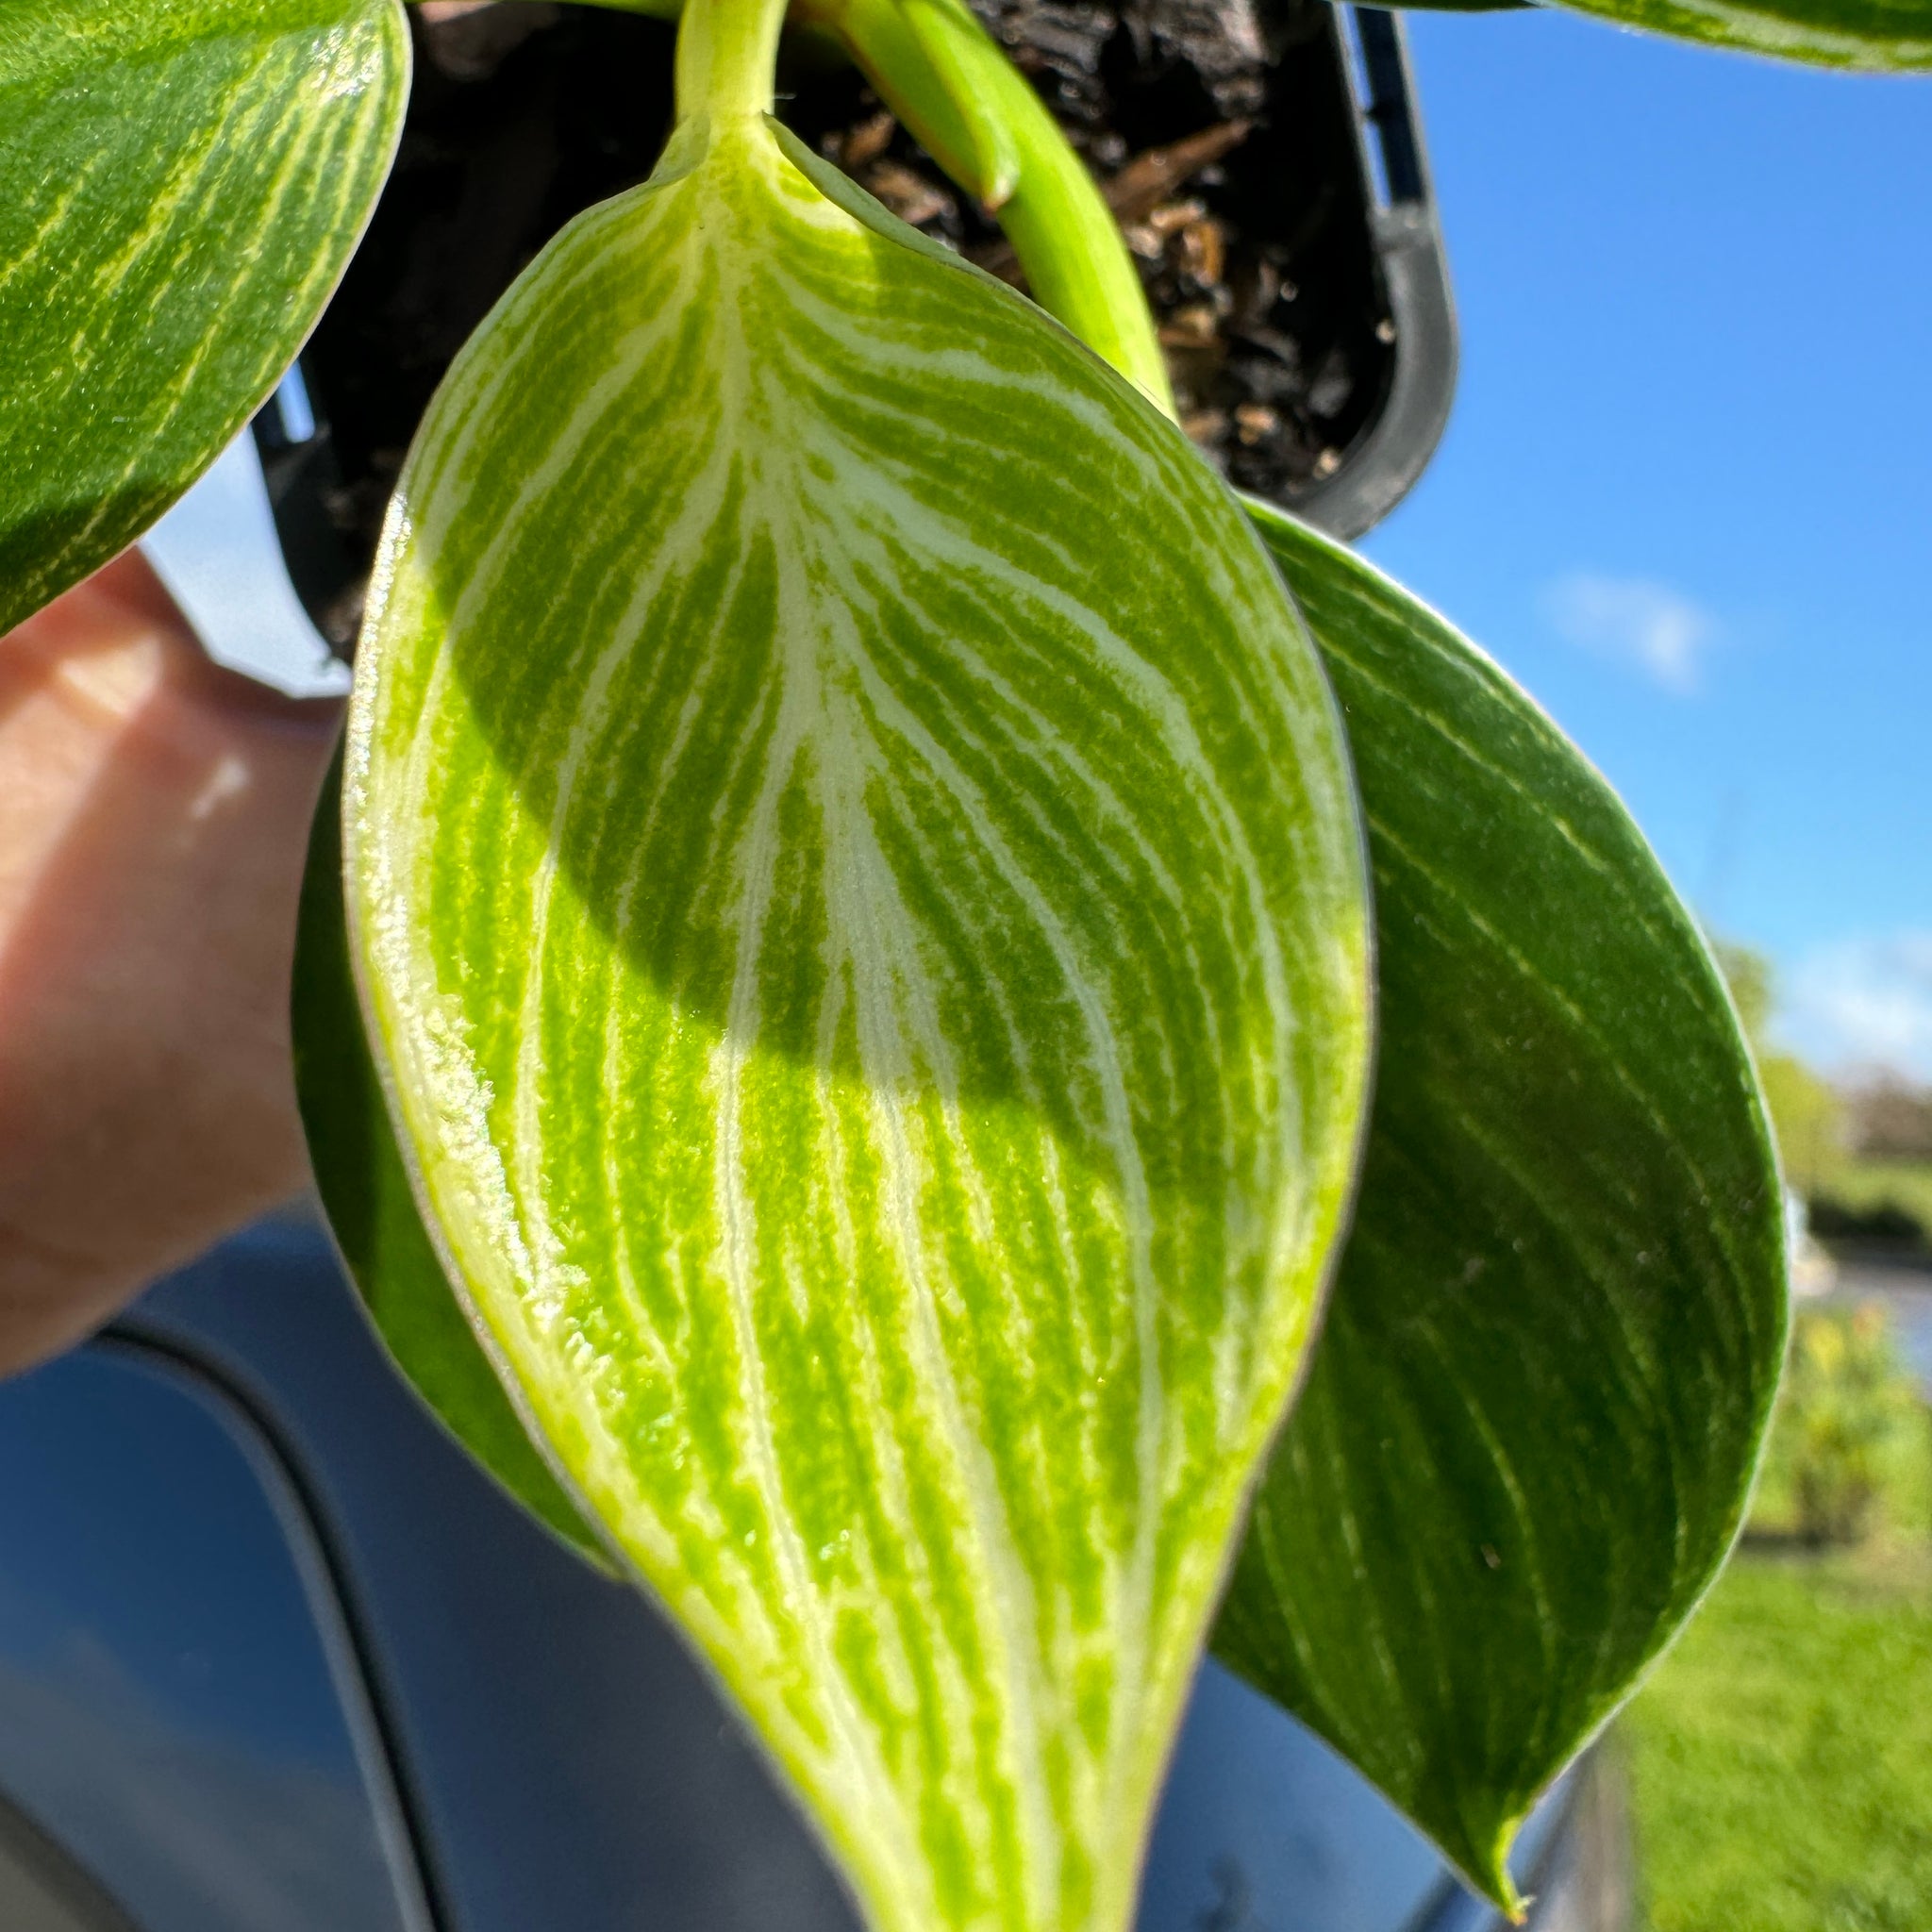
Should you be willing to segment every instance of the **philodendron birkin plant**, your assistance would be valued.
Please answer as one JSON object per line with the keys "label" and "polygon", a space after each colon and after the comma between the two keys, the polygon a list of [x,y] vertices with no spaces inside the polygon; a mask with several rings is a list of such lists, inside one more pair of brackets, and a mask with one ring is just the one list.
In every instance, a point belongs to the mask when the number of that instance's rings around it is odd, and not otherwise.
{"label": "philodendron birkin plant", "polygon": [[[1333,1742],[1506,1907],[1511,1831],[1687,1617],[1734,1537],[1780,1360],[1786,1291],[1774,1158],[1735,1017],[1694,928],[1613,795],[1520,690],[1437,617],[1344,549],[1224,488],[1170,420],[1160,355],[1119,236],[1048,113],[958,0],[798,0],[795,23],[838,38],[943,166],[1005,221],[1042,309],[904,226],[769,118],[784,0],[690,0],[678,31],[676,123],[651,180],[572,224],[477,330],[427,414],[392,502],[360,644],[341,787],[317,824],[296,984],[299,1074],[320,1186],[345,1257],[400,1365],[475,1454],[556,1530],[666,1607],[780,1763],[877,1932],[1117,1932],[1130,1922],[1151,1807],[1203,1644]],[[411,43],[399,0],[0,0],[0,629],[132,541],[238,431],[291,359],[354,249],[398,139]],[[1694,38],[1859,68],[1932,65],[1932,0],[1607,0],[1595,9]]]}

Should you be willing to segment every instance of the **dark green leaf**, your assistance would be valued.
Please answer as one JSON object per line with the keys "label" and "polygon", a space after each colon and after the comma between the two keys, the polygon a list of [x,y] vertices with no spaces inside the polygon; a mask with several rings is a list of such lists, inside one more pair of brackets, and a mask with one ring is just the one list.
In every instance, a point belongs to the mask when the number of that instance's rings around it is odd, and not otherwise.
{"label": "dark green leaf", "polygon": [[0,633],[117,553],[174,501],[240,429],[291,360],[349,259],[387,173],[407,96],[409,40],[398,0],[0,0]]}
{"label": "dark green leaf", "polygon": [[1483,1890],[1507,1901],[1506,1846],[1533,1800],[1620,1702],[1690,1612],[1734,1539],[1777,1375],[1786,1317],[1782,1221],[1771,1145],[1748,1058],[1724,988],[1699,936],[1617,799],[1520,690],[1430,611],[1353,555],[1257,506],[1254,511],[1316,635],[1347,718],[1368,824],[1377,908],[1380,1044],[1371,1130],[1354,1224],[1309,1377],[1269,1470],[1214,1641],[1216,1653],[1320,1731],[1416,1820]]}
{"label": "dark green leaf", "polygon": [[1932,68],[1932,0],[1565,0],[1565,5],[1618,23],[1678,38],[1815,64],[1876,73],[1922,72]]}

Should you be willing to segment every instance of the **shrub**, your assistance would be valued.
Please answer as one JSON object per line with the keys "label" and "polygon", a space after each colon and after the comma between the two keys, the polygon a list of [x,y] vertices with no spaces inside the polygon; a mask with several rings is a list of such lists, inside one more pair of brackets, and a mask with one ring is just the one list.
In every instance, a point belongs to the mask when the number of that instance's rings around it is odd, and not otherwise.
{"label": "shrub", "polygon": [[1913,1380],[1899,1357],[1885,1307],[1874,1302],[1850,1310],[1823,1309],[1802,1312],[1794,1324],[1787,1368],[1753,1521],[1758,1529],[1786,1529],[1810,1546],[1855,1543],[1870,1536],[1885,1513],[1901,1520],[1907,1510],[1915,1451],[1924,1453],[1924,1411]]}

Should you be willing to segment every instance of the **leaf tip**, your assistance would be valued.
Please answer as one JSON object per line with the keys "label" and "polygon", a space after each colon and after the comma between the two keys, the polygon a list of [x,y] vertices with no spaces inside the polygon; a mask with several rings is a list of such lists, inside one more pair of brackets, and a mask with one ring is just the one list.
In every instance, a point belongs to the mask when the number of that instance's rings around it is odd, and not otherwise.
{"label": "leaf tip", "polygon": [[1510,1819],[1495,1831],[1481,1851],[1474,1841],[1467,1847],[1472,1856],[1467,1862],[1457,1859],[1470,1885],[1489,1903],[1494,1906],[1514,1926],[1525,1924],[1531,1900],[1518,1891],[1508,1866],[1508,1857],[1521,1819]]}

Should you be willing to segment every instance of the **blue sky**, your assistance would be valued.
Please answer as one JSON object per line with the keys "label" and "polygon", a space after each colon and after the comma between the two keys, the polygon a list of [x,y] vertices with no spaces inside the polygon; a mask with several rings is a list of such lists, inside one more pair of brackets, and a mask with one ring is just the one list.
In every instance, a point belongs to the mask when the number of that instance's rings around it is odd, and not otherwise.
{"label": "blue sky", "polygon": [[1825,75],[1652,40],[1558,13],[1407,16],[1461,323],[1461,383],[1444,444],[1412,497],[1364,545],[1371,556],[1450,616],[1520,677],[1613,781],[1706,923],[1768,951],[1779,970],[1790,1041],[1827,1067],[1885,1059],[1932,1080],[1932,83]]}

